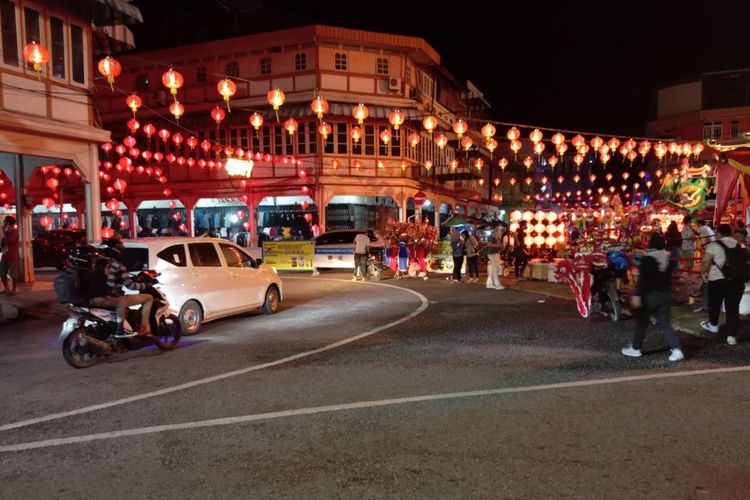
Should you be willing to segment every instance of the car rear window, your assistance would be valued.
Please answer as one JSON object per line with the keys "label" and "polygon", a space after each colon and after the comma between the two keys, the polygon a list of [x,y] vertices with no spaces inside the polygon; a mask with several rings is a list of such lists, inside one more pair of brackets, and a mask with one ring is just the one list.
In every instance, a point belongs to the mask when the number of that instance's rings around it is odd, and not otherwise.
{"label": "car rear window", "polygon": [[188,246],[191,260],[194,266],[199,267],[221,267],[221,263],[213,243],[190,243]]}
{"label": "car rear window", "polygon": [[178,245],[173,245],[164,249],[156,255],[157,257],[175,266],[182,267],[186,267],[186,256],[185,249],[183,243]]}
{"label": "car rear window", "polygon": [[130,272],[140,271],[144,269],[148,269],[148,249],[140,247],[125,247],[123,251],[123,263]]}

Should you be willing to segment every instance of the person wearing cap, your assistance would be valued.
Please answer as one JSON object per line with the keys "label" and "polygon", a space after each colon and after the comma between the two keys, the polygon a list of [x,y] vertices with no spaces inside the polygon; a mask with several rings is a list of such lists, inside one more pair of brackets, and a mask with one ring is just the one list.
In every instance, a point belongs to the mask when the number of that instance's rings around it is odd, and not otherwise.
{"label": "person wearing cap", "polygon": [[[20,275],[20,266],[19,237],[15,218],[11,216],[7,216],[3,221],[2,230],[2,237],[0,240],[0,280],[3,286],[3,293],[14,296],[17,292],[17,285]],[[11,283],[9,289],[9,278]]]}

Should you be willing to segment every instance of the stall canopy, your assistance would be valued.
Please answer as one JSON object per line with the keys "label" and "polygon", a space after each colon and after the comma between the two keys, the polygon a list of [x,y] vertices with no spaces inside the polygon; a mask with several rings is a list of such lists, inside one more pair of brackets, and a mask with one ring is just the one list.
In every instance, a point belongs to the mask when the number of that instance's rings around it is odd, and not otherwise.
{"label": "stall canopy", "polygon": [[750,146],[748,147],[742,147],[722,152],[725,160],[718,163],[716,173],[716,203],[715,218],[720,218],[729,203],[738,180],[741,178],[742,188],[742,195],[746,205],[750,204]]}

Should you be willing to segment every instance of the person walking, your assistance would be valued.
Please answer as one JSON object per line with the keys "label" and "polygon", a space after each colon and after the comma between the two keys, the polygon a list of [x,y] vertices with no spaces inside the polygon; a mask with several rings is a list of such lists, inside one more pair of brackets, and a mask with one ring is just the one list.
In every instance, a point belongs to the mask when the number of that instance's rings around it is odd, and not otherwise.
{"label": "person walking", "polygon": [[478,263],[479,256],[478,255],[478,250],[479,244],[476,238],[467,231],[465,229],[462,233],[464,240],[466,253],[467,267],[467,283],[477,283],[479,278]]}
{"label": "person walking", "polygon": [[487,246],[488,268],[488,273],[486,285],[486,288],[501,290],[505,288],[502,284],[499,277],[502,271],[502,267],[500,261],[500,255],[502,235],[501,226],[497,226],[491,233]]}
{"label": "person walking", "polygon": [[[20,277],[20,263],[19,240],[18,230],[16,228],[16,219],[11,216],[6,216],[3,222],[2,229],[3,234],[0,240],[0,280],[3,286],[3,293],[14,296],[17,292],[17,284]],[[8,278],[11,282],[9,288]]]}
{"label": "person walking", "polygon": [[682,255],[682,236],[678,228],[676,221],[672,221],[668,226],[665,236],[666,247],[670,254],[670,258],[674,264],[672,269],[677,270],[681,261],[677,260],[680,259]]}
{"label": "person walking", "polygon": [[648,250],[642,259],[639,268],[640,272],[636,295],[632,297],[631,306],[637,310],[637,317],[636,328],[630,346],[622,349],[622,354],[632,357],[638,357],[642,356],[641,349],[649,324],[649,319],[652,314],[656,314],[657,326],[668,342],[671,349],[671,353],[667,360],[675,362],[685,359],[676,335],[670,323],[670,308],[671,304],[670,289],[671,277],[674,261],[670,261],[670,254],[664,250],[665,246],[665,239],[660,233],[656,232],[651,235]]}
{"label": "person walking", "polygon": [[732,227],[728,224],[721,224],[718,229],[719,240],[709,243],[705,250],[701,265],[701,271],[704,279],[707,283],[708,307],[708,320],[701,322],[701,327],[705,330],[715,334],[719,332],[719,319],[722,303],[724,304],[726,319],[725,331],[727,344],[733,346],[737,344],[736,339],[739,321],[739,305],[743,295],[745,283],[748,277],[748,261],[747,250],[741,247],[732,236]]}
{"label": "person walking", "polygon": [[461,270],[464,264],[465,246],[463,235],[457,232],[455,228],[451,228],[451,245],[453,261],[453,270],[452,279],[454,283],[460,283],[462,278],[461,274]]}
{"label": "person walking", "polygon": [[361,276],[362,281],[366,281],[367,273],[367,268],[368,252],[370,244],[370,239],[366,233],[360,233],[355,236],[354,243],[354,268],[352,281],[358,281],[358,272]]}

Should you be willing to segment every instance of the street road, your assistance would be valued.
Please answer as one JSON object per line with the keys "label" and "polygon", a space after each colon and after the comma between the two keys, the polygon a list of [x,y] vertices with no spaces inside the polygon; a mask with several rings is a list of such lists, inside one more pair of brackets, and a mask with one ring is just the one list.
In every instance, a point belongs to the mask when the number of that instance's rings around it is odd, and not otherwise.
{"label": "street road", "polygon": [[649,333],[642,359],[626,358],[619,353],[632,332],[634,321],[582,320],[571,302],[521,292],[488,290],[481,284],[455,285],[443,280],[387,280],[379,284],[350,282],[345,274],[324,273],[320,278],[288,275],[284,278],[286,297],[282,311],[272,317],[254,313],[214,322],[167,354],[151,348],[129,353],[83,371],[66,365],[55,342],[63,318],[52,313],[1,327],[0,338],[0,499],[70,498],[589,498],[750,499],[750,362],[750,335],[743,335],[735,348],[708,338],[682,337],[688,361],[671,366],[665,342],[655,330]]}

